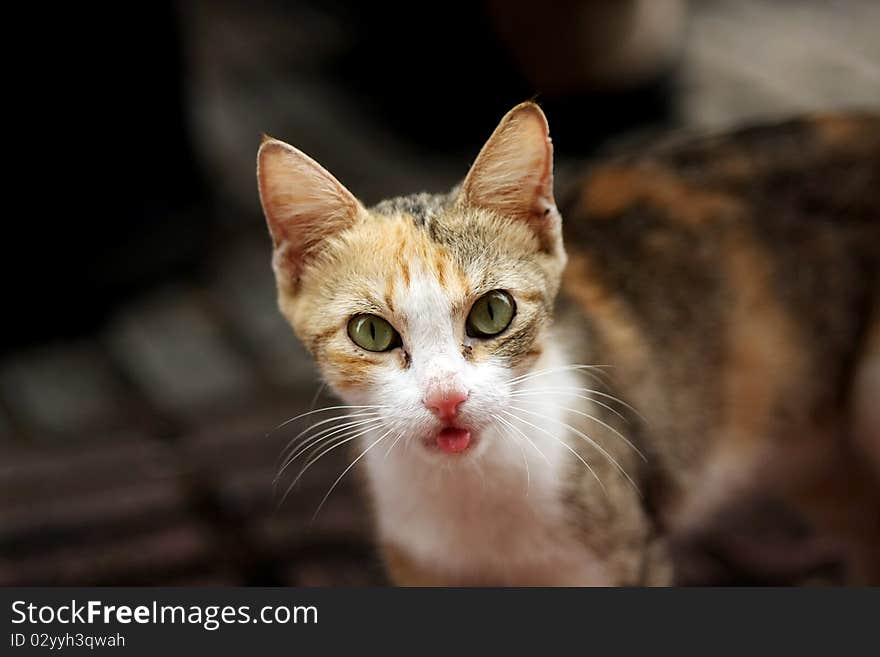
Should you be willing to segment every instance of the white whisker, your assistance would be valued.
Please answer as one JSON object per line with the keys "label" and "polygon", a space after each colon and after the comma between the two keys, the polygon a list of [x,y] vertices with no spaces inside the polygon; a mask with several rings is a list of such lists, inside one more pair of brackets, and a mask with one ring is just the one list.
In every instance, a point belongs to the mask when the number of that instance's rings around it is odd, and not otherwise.
{"label": "white whisker", "polygon": [[[647,462],[647,459],[643,452],[619,431],[612,426],[592,415],[576,409],[554,405],[555,408],[580,415],[593,421],[599,424],[613,433],[622,440],[632,449],[636,452],[643,461]],[[534,404],[544,404],[547,402],[538,402],[523,400],[518,400],[517,403]]]}
{"label": "white whisker", "polygon": [[337,437],[334,441],[334,443],[309,460],[303,467],[288,487],[279,505],[283,504],[290,492],[297,483],[305,474],[310,468],[328,453],[345,444],[350,442],[367,433],[376,429],[376,426],[371,426],[341,440]]}
{"label": "white whisker", "polygon": [[493,415],[493,416],[516,432],[524,438],[537,452],[547,464],[549,466],[551,465],[549,460],[546,456],[528,436],[521,430],[505,419],[497,415]]}
{"label": "white whisker", "polygon": [[402,438],[405,433],[401,432],[392,443],[389,448],[386,452],[383,458],[383,461],[387,459],[391,452],[398,443]]}
{"label": "white whisker", "polygon": [[576,457],[588,470],[597,482],[602,490],[607,496],[607,490],[591,466],[577,452],[561,439],[542,428],[522,418],[515,414],[505,410],[501,411],[509,415],[519,421],[543,432],[561,445]]}
{"label": "white whisker", "polygon": [[288,419],[278,425],[266,434],[267,438],[276,431],[289,424],[301,418],[317,413],[334,410],[349,409],[380,409],[389,408],[389,405],[336,405],[338,406],[325,407],[308,411]]}
{"label": "white whisker", "polygon": [[314,395],[310,404],[309,409],[314,409],[316,403],[326,386],[326,382],[321,382],[316,391]]}
{"label": "white whisker", "polygon": [[275,483],[279,480],[288,467],[303,454],[311,448],[320,443],[326,442],[335,435],[345,432],[348,430],[354,431],[360,428],[371,424],[377,426],[382,422],[381,418],[372,418],[343,424],[343,425],[330,427],[321,431],[305,440],[285,461],[275,478]]}
{"label": "white whisker", "polygon": [[554,387],[549,387],[523,391],[514,391],[511,395],[516,394],[520,394],[528,392],[550,392],[557,393],[569,391],[574,391],[597,395],[619,404],[630,411],[640,419],[647,424],[647,419],[635,408],[623,400],[615,396],[595,389],[583,387],[562,386]]}
{"label": "white whisker", "polygon": [[496,415],[492,415],[492,422],[499,434],[505,437],[511,438],[520,450],[526,473],[526,479],[527,483],[526,490],[526,497],[528,497],[530,490],[530,469],[527,457],[520,441],[513,435],[502,432],[497,420],[500,418]]}
{"label": "white whisker", "polygon": [[612,367],[605,365],[595,365],[572,364],[568,365],[552,367],[518,376],[513,378],[508,381],[510,385],[521,383],[539,377],[555,373],[576,370],[587,370],[589,374],[602,381],[593,370],[599,371],[597,372],[604,374],[602,370]]}
{"label": "white whisker", "polygon": [[313,522],[321,510],[323,506],[333,491],[348,472],[374,447],[392,433],[393,429],[390,429],[372,443],[355,458],[345,469],[334,482],[319,504],[311,519],[312,523]]}
{"label": "white whisker", "polygon": [[637,493],[641,498],[641,493],[638,487],[634,481],[621,465],[603,447],[590,437],[569,424],[545,414],[536,413],[536,412],[512,406],[513,409],[521,412],[525,412],[540,418],[552,421],[570,430],[591,445],[611,462],[631,484]]}
{"label": "white whisker", "polygon": [[292,449],[298,439],[318,427],[322,425],[341,420],[345,420],[357,418],[368,418],[379,417],[379,413],[371,410],[370,412],[358,413],[335,416],[315,423],[306,428],[289,441],[282,452],[279,458],[282,460]]}
{"label": "white whisker", "polygon": [[609,405],[599,400],[576,393],[572,392],[541,390],[528,390],[526,391],[517,391],[510,393],[509,397],[514,398],[543,395],[551,395],[566,394],[580,398],[591,402],[604,408],[618,417],[623,421],[628,423],[629,421],[623,414]]}

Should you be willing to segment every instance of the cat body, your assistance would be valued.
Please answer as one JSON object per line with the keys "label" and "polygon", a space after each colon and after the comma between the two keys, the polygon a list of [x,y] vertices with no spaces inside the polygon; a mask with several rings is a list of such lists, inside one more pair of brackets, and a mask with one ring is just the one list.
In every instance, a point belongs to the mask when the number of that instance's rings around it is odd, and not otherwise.
{"label": "cat body", "polygon": [[[880,327],[880,118],[855,114],[819,117],[748,129],[728,135],[665,145],[595,167],[572,191],[564,203],[570,263],[562,290],[589,329],[578,361],[613,363],[616,387],[644,415],[639,442],[650,456],[642,471],[647,505],[659,530],[681,544],[712,537],[717,521],[752,507],[772,506],[803,540],[779,545],[793,565],[799,559],[843,559],[849,581],[877,581],[880,558],[880,504],[877,459],[880,431],[873,409],[880,400],[876,378]],[[749,536],[749,527],[739,526],[722,531],[721,540],[740,544],[761,570],[761,548],[775,539],[771,530]],[[716,543],[715,552],[730,548]]]}
{"label": "cat body", "polygon": [[555,203],[551,147],[546,120],[536,105],[527,102],[507,113],[460,186],[447,195],[401,197],[366,209],[334,178],[304,154],[277,140],[265,140],[257,162],[261,197],[275,246],[274,264],[281,311],[314,356],[328,385],[352,408],[341,434],[311,443],[317,450],[355,445],[352,467],[362,461],[381,548],[393,582],[420,585],[528,585],[659,584],[712,578],[687,566],[720,539],[748,567],[774,575],[772,540],[749,531],[752,509],[777,509],[803,548],[801,571],[830,559],[845,563],[847,581],[876,581],[880,540],[880,424],[876,409],[880,390],[880,120],[866,116],[825,117],[647,149],[593,167]]}

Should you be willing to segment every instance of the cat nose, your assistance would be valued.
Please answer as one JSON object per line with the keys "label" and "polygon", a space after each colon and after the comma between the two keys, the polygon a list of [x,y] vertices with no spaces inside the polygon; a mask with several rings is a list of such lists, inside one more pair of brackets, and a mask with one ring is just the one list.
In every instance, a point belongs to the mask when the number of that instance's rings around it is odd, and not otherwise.
{"label": "cat nose", "polygon": [[459,408],[462,403],[468,399],[469,395],[467,392],[459,390],[445,390],[441,391],[435,391],[428,394],[423,401],[424,405],[439,419],[445,422],[450,422],[456,418],[459,412]]}

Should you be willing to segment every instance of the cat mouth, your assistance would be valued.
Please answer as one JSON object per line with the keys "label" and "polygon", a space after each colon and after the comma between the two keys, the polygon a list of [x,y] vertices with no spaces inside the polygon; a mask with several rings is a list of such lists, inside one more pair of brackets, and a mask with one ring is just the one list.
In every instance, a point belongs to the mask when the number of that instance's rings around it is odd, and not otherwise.
{"label": "cat mouth", "polygon": [[436,435],[434,443],[439,450],[448,454],[458,454],[467,450],[473,442],[471,432],[466,429],[458,427],[449,426],[440,430]]}

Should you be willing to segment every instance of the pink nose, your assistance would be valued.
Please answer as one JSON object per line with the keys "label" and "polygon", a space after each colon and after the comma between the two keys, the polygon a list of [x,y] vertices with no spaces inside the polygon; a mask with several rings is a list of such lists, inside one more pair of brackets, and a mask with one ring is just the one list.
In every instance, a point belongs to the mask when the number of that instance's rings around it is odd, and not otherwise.
{"label": "pink nose", "polygon": [[424,405],[441,420],[445,422],[450,422],[456,418],[458,414],[460,405],[468,399],[468,393],[462,391],[455,390],[451,391],[435,392],[430,393],[424,400]]}

